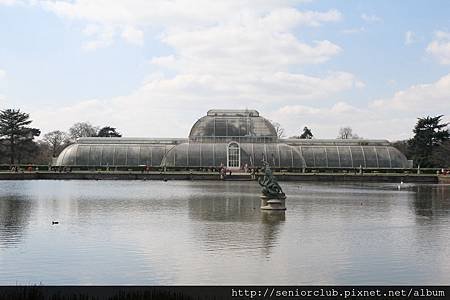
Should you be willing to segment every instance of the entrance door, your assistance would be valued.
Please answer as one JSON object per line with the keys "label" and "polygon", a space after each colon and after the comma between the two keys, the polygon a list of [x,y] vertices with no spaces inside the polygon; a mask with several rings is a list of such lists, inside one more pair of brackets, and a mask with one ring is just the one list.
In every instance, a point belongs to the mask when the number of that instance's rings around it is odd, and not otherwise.
{"label": "entrance door", "polygon": [[227,167],[232,168],[240,168],[240,149],[239,144],[235,142],[231,142],[228,146],[227,151]]}

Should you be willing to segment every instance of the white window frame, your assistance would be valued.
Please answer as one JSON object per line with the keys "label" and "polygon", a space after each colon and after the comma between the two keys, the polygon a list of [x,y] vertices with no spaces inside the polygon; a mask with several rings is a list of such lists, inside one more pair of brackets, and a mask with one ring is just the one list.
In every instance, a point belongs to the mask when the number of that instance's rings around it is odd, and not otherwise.
{"label": "white window frame", "polygon": [[[233,141],[227,144],[227,167],[230,168],[240,168],[241,166],[241,150],[240,146],[238,142]],[[237,148],[237,161],[235,157],[232,157],[230,160],[230,148],[234,147],[232,148],[234,148],[233,150]],[[230,161],[235,162],[231,165],[230,166]],[[235,154],[231,153],[231,155],[235,156]],[[235,164],[237,162],[237,167]]]}

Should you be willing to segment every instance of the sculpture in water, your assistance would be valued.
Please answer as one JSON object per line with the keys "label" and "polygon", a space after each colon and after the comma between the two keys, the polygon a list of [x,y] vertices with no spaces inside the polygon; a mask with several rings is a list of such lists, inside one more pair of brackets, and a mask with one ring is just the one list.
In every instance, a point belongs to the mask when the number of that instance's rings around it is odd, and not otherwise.
{"label": "sculpture in water", "polygon": [[270,168],[269,164],[265,161],[263,159],[263,166],[264,176],[258,179],[258,183],[263,187],[262,190],[262,194],[268,198],[285,198],[285,195],[280,186],[273,175],[272,171]]}

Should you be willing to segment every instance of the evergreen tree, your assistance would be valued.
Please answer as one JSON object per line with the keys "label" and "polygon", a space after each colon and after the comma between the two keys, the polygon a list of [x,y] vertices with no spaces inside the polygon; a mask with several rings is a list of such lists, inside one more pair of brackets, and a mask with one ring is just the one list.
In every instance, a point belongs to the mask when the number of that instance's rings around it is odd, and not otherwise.
{"label": "evergreen tree", "polygon": [[433,149],[432,158],[432,162],[434,166],[439,167],[446,168],[450,168],[450,139],[444,142],[438,146],[434,151]]}
{"label": "evergreen tree", "polygon": [[108,126],[104,126],[106,127],[101,128],[98,133],[97,136],[100,137],[121,137],[122,135],[120,133],[116,131],[116,128]]}
{"label": "evergreen tree", "polygon": [[313,135],[310,129],[306,126],[305,126],[303,130],[303,133],[298,137],[301,139],[312,139],[313,137]]}
{"label": "evergreen tree", "polygon": [[413,138],[408,141],[408,145],[411,156],[416,165],[423,167],[440,167],[433,162],[432,156],[434,151],[438,150],[442,143],[450,138],[450,135],[446,127],[449,123],[441,124],[441,119],[443,115],[433,117],[428,116],[425,118],[419,118],[417,123],[413,131],[415,135]]}
{"label": "evergreen tree", "polygon": [[40,130],[35,128],[27,127],[33,121],[29,119],[29,114],[21,112],[19,108],[18,110],[12,109],[8,109],[0,111],[0,138],[4,148],[5,155],[9,157],[10,164],[15,164],[16,159],[20,162],[21,158],[32,153],[36,150],[35,146],[34,137],[39,136],[40,134]]}

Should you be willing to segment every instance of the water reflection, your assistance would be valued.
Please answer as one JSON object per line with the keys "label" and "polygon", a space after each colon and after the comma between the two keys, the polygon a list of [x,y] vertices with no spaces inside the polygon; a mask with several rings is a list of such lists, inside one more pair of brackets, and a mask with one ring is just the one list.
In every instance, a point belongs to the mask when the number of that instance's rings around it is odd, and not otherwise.
{"label": "water reflection", "polygon": [[223,191],[218,191],[216,186],[203,186],[201,192],[194,193],[188,197],[189,218],[197,222],[193,228],[196,238],[212,253],[218,253],[222,251],[228,251],[232,250],[238,252],[243,250],[248,251],[263,251],[263,255],[267,256],[270,255],[270,249],[277,244],[277,236],[285,219],[285,212],[261,212],[260,207],[259,188],[254,184],[247,184],[226,183]]}
{"label": "water reflection", "polygon": [[450,211],[450,189],[448,185],[419,185],[414,187],[415,195],[413,203],[416,215],[420,217],[431,218],[434,216],[448,215]]}
{"label": "water reflection", "polygon": [[8,196],[6,197],[0,197],[0,246],[1,248],[13,246],[19,244],[23,236],[26,227],[29,221],[30,213],[32,208],[31,206],[31,202],[23,197],[18,197]]}
{"label": "water reflection", "polygon": [[[260,187],[254,182],[206,182],[184,181],[154,182],[122,181],[40,181],[0,182],[0,284],[30,284],[42,282],[47,284],[318,284],[444,284],[450,281],[450,216],[450,185],[409,185],[400,189],[394,184],[365,184],[281,183],[287,197],[287,212],[266,212],[260,210]],[[57,227],[50,224],[53,218],[61,222]],[[273,274],[269,279],[260,274]]]}
{"label": "water reflection", "polygon": [[277,237],[280,233],[282,226],[286,220],[286,215],[285,211],[261,211],[262,220],[263,226],[263,242],[265,246],[264,248],[266,256],[270,256],[271,252],[270,251],[271,247],[276,244]]}

